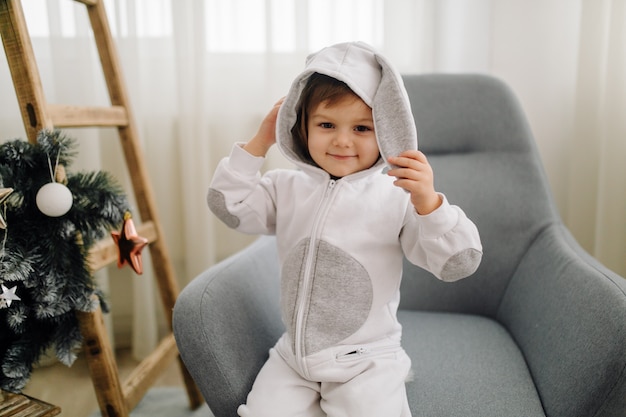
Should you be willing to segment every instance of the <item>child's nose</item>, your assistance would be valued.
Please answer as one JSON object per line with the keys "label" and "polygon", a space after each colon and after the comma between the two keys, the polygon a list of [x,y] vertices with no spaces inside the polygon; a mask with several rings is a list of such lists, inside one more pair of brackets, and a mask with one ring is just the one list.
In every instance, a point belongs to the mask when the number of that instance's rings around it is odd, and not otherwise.
{"label": "child's nose", "polygon": [[338,146],[349,146],[351,142],[350,133],[342,130],[338,130],[335,136],[335,144]]}

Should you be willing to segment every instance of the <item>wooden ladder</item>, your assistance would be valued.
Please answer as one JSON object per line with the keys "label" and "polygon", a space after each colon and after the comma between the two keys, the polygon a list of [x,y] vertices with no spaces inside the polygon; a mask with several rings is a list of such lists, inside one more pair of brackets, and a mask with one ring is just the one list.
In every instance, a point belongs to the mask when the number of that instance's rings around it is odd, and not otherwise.
{"label": "wooden ladder", "polygon": [[[148,239],[153,266],[170,332],[150,355],[140,363],[124,382],[120,381],[114,354],[105,328],[101,308],[89,313],[77,312],[84,343],[84,348],[99,406],[103,417],[125,417],[137,405],[148,389],[174,359],[178,357],[191,408],[196,409],[204,400],[180,358],[172,331],[172,312],[179,290],[171,260],[169,256],[156,210],[156,206],[129,101],[117,53],[102,0],[74,0],[85,5],[91,24],[111,102],[111,107],[82,107],[52,104],[46,102],[32,46],[20,0],[0,0],[0,32],[17,96],[28,139],[31,143],[35,143],[38,132],[45,128],[101,126],[117,127],[142,223],[137,226],[138,234]],[[88,263],[93,272],[117,261],[117,251],[110,237],[94,246],[88,257]]]}

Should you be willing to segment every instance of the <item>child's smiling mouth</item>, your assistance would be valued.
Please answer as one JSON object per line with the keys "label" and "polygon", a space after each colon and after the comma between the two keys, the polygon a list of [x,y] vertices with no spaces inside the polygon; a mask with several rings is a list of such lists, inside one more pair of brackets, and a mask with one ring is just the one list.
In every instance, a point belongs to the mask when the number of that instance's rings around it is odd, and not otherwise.
{"label": "child's smiling mouth", "polygon": [[327,155],[334,159],[342,161],[357,157],[357,155],[345,155],[328,153]]}

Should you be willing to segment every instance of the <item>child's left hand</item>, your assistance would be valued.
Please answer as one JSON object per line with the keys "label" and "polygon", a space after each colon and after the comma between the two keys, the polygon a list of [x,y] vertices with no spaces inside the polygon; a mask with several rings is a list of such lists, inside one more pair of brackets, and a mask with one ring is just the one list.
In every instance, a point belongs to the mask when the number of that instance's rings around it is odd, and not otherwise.
{"label": "child's left hand", "polygon": [[388,175],[398,178],[393,184],[411,193],[411,201],[417,211],[421,215],[426,215],[437,209],[441,205],[442,201],[440,195],[434,190],[434,177],[432,169],[426,157],[421,151],[413,150],[402,152],[399,156],[387,158],[389,163],[398,167],[388,171]]}

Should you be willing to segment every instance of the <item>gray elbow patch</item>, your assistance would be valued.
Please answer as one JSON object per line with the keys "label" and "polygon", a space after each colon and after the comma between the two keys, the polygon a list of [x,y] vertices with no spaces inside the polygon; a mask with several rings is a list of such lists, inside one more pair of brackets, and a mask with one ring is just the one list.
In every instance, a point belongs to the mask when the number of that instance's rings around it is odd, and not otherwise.
{"label": "gray elbow patch", "polygon": [[207,200],[209,207],[214,214],[225,224],[229,227],[234,229],[238,227],[240,223],[240,219],[228,211],[226,204],[225,198],[223,193],[215,189],[210,188],[207,196]]}
{"label": "gray elbow patch", "polygon": [[482,256],[482,252],[473,248],[469,248],[455,254],[445,264],[441,272],[441,279],[445,281],[455,281],[466,277],[474,273],[479,266]]}

